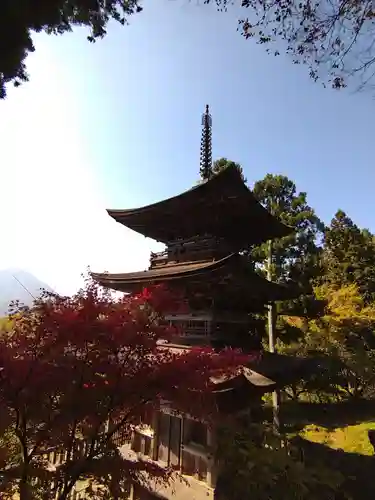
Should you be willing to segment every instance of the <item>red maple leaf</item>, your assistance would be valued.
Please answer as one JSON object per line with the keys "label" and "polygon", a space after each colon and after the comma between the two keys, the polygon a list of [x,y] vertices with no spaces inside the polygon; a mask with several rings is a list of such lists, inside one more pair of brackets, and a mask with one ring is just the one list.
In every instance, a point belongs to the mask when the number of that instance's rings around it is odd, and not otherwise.
{"label": "red maple leaf", "polygon": [[[79,479],[99,481],[110,489],[119,488],[128,481],[139,481],[143,470],[167,482],[172,472],[149,462],[128,460],[113,444],[114,433],[130,434],[134,423],[138,423],[146,408],[157,410],[161,400],[173,401],[174,409],[208,419],[213,417],[215,408],[212,392],[211,376],[236,370],[245,357],[230,351],[220,354],[214,353],[209,349],[196,349],[179,352],[160,347],[160,341],[170,337],[170,329],[163,324],[163,314],[184,300],[161,286],[147,289],[137,296],[126,296],[116,300],[92,283],[72,297],[47,296],[14,316],[10,331],[0,337],[0,425],[11,437],[19,454],[17,460],[12,455],[2,468],[8,471],[0,489],[17,487],[21,500],[30,499],[31,478],[36,477],[46,490],[46,498],[52,498],[50,488],[53,483],[59,500],[64,500]],[[63,465],[52,471],[45,458],[46,453],[59,448],[66,453]]]}

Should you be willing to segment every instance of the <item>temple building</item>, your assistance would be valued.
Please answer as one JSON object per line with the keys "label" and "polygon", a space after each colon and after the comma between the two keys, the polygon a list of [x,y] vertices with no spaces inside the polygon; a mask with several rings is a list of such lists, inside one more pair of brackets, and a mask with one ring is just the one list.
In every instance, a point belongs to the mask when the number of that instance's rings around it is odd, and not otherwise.
{"label": "temple building", "polygon": [[[286,236],[292,231],[269,213],[256,199],[245,183],[237,167],[229,167],[214,175],[212,171],[211,118],[207,107],[202,119],[202,137],[200,170],[202,182],[181,194],[141,208],[121,210],[108,210],[108,214],[117,222],[141,234],[164,244],[165,251],[151,254],[149,268],[141,271],[123,274],[93,273],[93,278],[105,287],[124,292],[133,292],[153,284],[162,283],[173,289],[183,291],[189,302],[189,312],[173,312],[165,319],[178,327],[179,335],[168,345],[169,349],[188,349],[195,345],[207,345],[219,349],[226,346],[241,348],[245,351],[259,351],[260,356],[246,367],[240,376],[217,383],[218,404],[224,411],[239,412],[249,407],[259,405],[263,394],[303,377],[305,366],[298,359],[262,352],[261,343],[264,325],[257,317],[272,302],[293,298],[296,290],[266,280],[257,274],[248,256],[249,249],[266,241]],[[175,498],[171,489],[165,489],[152,493],[133,489],[132,500],[158,498],[196,500],[212,498],[216,474],[213,457],[214,437],[204,424],[189,417],[178,417],[166,404],[157,415],[146,416],[142,425],[135,430],[132,445],[133,451],[146,455],[163,464],[176,466],[189,480],[190,488],[181,483]]]}

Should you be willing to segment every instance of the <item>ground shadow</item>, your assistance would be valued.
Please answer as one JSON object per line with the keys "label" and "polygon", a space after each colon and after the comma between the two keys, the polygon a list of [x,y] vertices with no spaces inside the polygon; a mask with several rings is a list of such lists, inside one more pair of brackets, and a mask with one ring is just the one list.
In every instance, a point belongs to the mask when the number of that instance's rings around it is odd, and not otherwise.
{"label": "ground shadow", "polygon": [[[282,420],[286,423],[288,432],[298,431],[302,429],[307,425],[313,424],[324,427],[328,429],[335,429],[367,422],[375,421],[375,401],[362,401],[320,404],[314,403],[292,402],[285,402],[282,404],[281,411]],[[267,407],[266,412],[267,416],[272,414],[272,409]]]}
{"label": "ground shadow", "polygon": [[352,500],[370,500],[375,498],[375,483],[374,479],[375,465],[375,457],[371,456],[360,455],[355,453],[348,453],[341,450],[334,450],[324,445],[311,442],[300,437],[292,439],[293,445],[300,451],[301,455],[299,458],[303,460],[306,465],[315,465],[340,472],[343,477],[342,491],[338,492],[335,496],[335,500],[343,500],[349,498]]}

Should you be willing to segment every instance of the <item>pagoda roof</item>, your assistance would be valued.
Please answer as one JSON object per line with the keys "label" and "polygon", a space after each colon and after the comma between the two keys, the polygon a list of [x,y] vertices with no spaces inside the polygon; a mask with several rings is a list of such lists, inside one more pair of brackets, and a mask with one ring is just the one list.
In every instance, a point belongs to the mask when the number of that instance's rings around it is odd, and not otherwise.
{"label": "pagoda roof", "polygon": [[302,378],[307,376],[318,369],[321,369],[318,361],[314,358],[302,358],[264,351],[260,355],[249,361],[243,368],[240,373],[228,378],[225,376],[214,379],[212,381],[222,388],[232,387],[233,380],[244,378],[253,386],[262,388],[271,387],[271,390],[282,385],[286,385],[294,381],[296,376]]}
{"label": "pagoda roof", "polygon": [[[211,380],[216,386],[218,391],[225,391],[234,387],[238,381],[245,381],[248,385],[259,388],[265,392],[270,392],[276,389],[296,381],[308,378],[312,375],[324,370],[322,360],[314,357],[303,358],[277,353],[273,353],[266,351],[255,352],[254,358],[249,360],[246,365],[242,366],[239,372],[233,375],[222,375],[218,377],[213,376]],[[195,349],[195,347],[167,343],[160,346],[163,349],[167,349],[177,353],[181,353]]]}
{"label": "pagoda roof", "polygon": [[254,244],[259,244],[270,239],[283,237],[293,232],[292,228],[283,224],[275,217],[270,214],[257,200],[249,188],[244,183],[238,170],[235,166],[230,166],[210,179],[178,195],[159,202],[138,208],[123,210],[108,210],[108,214],[116,221],[135,231],[160,242],[167,243],[180,239],[187,239],[197,236],[209,235],[214,237],[223,238],[234,245],[234,250],[244,249]]}
{"label": "pagoda roof", "polygon": [[298,358],[275,353],[263,352],[259,358],[250,362],[243,368],[239,374],[228,378],[222,377],[221,379],[213,380],[216,386],[215,390],[218,406],[220,410],[226,413],[232,413],[243,410],[251,406],[256,394],[262,395],[284,387],[292,383],[302,380],[309,380],[313,375],[322,371],[322,367],[316,359],[312,358]]}
{"label": "pagoda roof", "polygon": [[[253,359],[249,360],[247,364],[241,367],[238,373],[231,375],[224,375],[217,377],[212,377],[211,380],[215,385],[214,393],[217,395],[217,402],[220,410],[226,413],[234,413],[245,409],[251,406],[253,402],[259,401],[258,397],[301,380],[308,380],[314,375],[322,372],[324,368],[319,360],[315,358],[300,358],[277,353],[272,353],[263,351],[258,353]],[[162,348],[169,349],[175,352],[181,353],[187,350],[194,349],[190,346],[185,346],[165,344]]]}
{"label": "pagoda roof", "polygon": [[295,296],[294,291],[285,286],[270,282],[251,270],[243,257],[237,253],[233,253],[224,258],[214,261],[195,262],[167,265],[144,271],[118,274],[100,273],[92,273],[91,275],[101,286],[124,292],[130,292],[139,290],[146,286],[164,283],[184,283],[186,279],[190,282],[197,280],[201,282],[202,276],[205,281],[216,282],[220,284],[237,281],[248,297],[262,299],[266,302],[289,299]]}

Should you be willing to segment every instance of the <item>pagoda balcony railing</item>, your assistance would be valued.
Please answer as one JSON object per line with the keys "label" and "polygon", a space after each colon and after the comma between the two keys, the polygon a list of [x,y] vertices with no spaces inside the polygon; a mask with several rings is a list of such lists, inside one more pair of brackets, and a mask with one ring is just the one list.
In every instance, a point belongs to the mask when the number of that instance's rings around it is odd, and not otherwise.
{"label": "pagoda balcony railing", "polygon": [[170,325],[176,327],[176,337],[185,338],[209,338],[211,335],[211,321],[203,319],[204,320],[191,320],[187,318],[183,319],[179,318],[173,318],[169,317],[167,321],[168,321]]}
{"label": "pagoda balcony railing", "polygon": [[194,261],[199,261],[219,259],[224,257],[233,251],[221,242],[214,238],[208,237],[197,238],[193,239],[170,242],[165,250],[160,252],[151,253],[150,264],[150,268],[152,268],[164,265],[168,263],[174,263]]}

